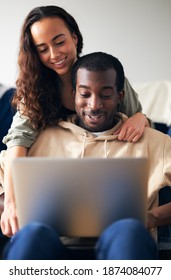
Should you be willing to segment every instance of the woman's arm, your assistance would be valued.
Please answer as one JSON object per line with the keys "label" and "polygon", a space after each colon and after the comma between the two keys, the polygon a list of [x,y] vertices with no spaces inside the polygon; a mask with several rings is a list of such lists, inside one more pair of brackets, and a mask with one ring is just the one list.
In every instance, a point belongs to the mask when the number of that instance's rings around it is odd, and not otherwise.
{"label": "woman's arm", "polygon": [[27,149],[25,147],[19,146],[15,146],[13,147],[8,149],[7,152],[5,163],[4,172],[4,189],[5,193],[4,202],[4,210],[1,217],[1,225],[2,233],[5,235],[9,236],[9,237],[15,234],[18,230],[17,212],[15,200],[13,185],[12,176],[12,172],[11,167],[12,161],[16,158],[26,156]]}
{"label": "woman's arm", "polygon": [[118,138],[119,140],[123,140],[131,142],[137,142],[144,132],[145,126],[150,127],[152,123],[143,113],[142,115],[142,107],[138,99],[138,94],[134,91],[126,77],[125,76],[124,93],[124,97],[120,104],[119,112],[123,113],[128,116],[128,119],[127,119],[119,130],[114,133],[118,134]]}
{"label": "woman's arm", "polygon": [[23,146],[29,148],[33,143],[36,139],[39,132],[38,130],[34,129],[28,118],[24,115],[22,115],[17,111],[13,119],[10,129],[9,128],[8,133],[3,139],[3,143],[9,148],[13,147],[14,146]]}
{"label": "woman's arm", "polygon": [[140,113],[136,113],[136,114],[126,120],[121,127],[121,128],[116,131],[115,134],[118,134],[118,139],[130,142],[137,142],[143,134],[144,132],[145,127],[150,127],[150,124],[148,120],[144,114]]}
{"label": "woman's arm", "polygon": [[126,117],[130,117],[132,116],[138,112],[142,112],[142,106],[138,98],[138,95],[134,90],[130,84],[127,78],[125,76],[124,87],[124,97],[121,102],[120,107],[120,112],[121,112],[128,116]]}
{"label": "woman's arm", "polygon": [[29,120],[26,116],[22,115],[18,112],[14,116],[11,127],[8,132],[8,134],[4,137],[3,141],[8,147],[5,159],[4,168],[4,190],[5,194],[4,205],[4,210],[1,217],[1,225],[3,234],[8,236],[12,236],[18,229],[17,214],[15,202],[13,186],[11,170],[11,164],[14,159],[22,156],[26,156],[27,149],[32,145],[36,138],[39,132],[33,128]]}

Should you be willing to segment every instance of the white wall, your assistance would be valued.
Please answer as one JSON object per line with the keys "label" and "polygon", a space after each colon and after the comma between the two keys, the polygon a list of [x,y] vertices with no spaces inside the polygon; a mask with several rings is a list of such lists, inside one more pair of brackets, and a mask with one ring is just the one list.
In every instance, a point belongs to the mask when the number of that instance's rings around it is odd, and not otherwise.
{"label": "white wall", "polygon": [[137,82],[146,82],[154,80],[171,80],[171,34],[170,30],[171,24],[171,0],[78,0],[61,0],[56,1],[44,0],[31,0],[27,1],[21,0],[7,0],[1,1],[0,8],[0,82],[14,86],[17,75],[17,58],[20,30],[22,24],[28,12],[33,8],[37,6],[48,5],[53,4],[61,6],[74,16],[78,23],[84,37],[84,48],[83,53],[100,50],[111,53],[119,58],[123,64],[125,68],[126,75],[132,83]]}

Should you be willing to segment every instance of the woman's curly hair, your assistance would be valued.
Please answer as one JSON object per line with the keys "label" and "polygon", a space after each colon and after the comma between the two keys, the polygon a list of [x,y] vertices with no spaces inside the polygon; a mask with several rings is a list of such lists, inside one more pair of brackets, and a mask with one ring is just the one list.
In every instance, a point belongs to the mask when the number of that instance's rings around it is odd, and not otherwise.
{"label": "woman's curly hair", "polygon": [[43,129],[49,126],[56,125],[62,114],[62,107],[60,94],[62,85],[62,82],[56,72],[43,65],[38,56],[37,51],[33,43],[30,28],[32,24],[44,18],[51,17],[58,17],[64,20],[65,23],[72,34],[75,33],[78,39],[77,50],[77,56],[79,56],[82,50],[83,44],[83,39],[78,26],[74,18],[63,9],[57,6],[44,6],[35,8],[29,13],[24,22],[21,32],[20,44],[18,60],[19,74],[16,84],[16,91],[12,102],[13,106],[20,110],[20,104],[25,104],[22,107],[21,113],[28,117],[34,128],[39,129]]}

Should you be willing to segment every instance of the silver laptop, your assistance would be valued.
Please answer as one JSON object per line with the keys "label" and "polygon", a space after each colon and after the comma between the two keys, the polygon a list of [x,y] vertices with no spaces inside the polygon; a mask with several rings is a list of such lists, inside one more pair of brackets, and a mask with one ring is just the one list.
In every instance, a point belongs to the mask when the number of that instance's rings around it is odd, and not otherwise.
{"label": "silver laptop", "polygon": [[19,226],[21,228],[31,221],[42,221],[45,217],[51,221],[53,216],[53,223],[55,222],[60,235],[62,236],[83,237],[97,237],[110,224],[119,219],[131,217],[138,219],[146,224],[147,202],[147,172],[148,168],[147,163],[147,159],[130,158],[120,159],[111,159],[87,158],[81,159],[70,159],[35,157],[28,157],[15,159],[12,166],[16,203],[18,212]]}

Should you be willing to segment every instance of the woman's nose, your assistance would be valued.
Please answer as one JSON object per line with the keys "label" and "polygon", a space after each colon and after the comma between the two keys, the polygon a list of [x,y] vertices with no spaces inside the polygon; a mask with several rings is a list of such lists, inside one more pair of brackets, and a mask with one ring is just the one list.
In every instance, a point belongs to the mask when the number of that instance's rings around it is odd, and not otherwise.
{"label": "woman's nose", "polygon": [[55,58],[60,56],[60,54],[58,50],[54,47],[51,47],[50,50],[50,54],[51,58]]}

